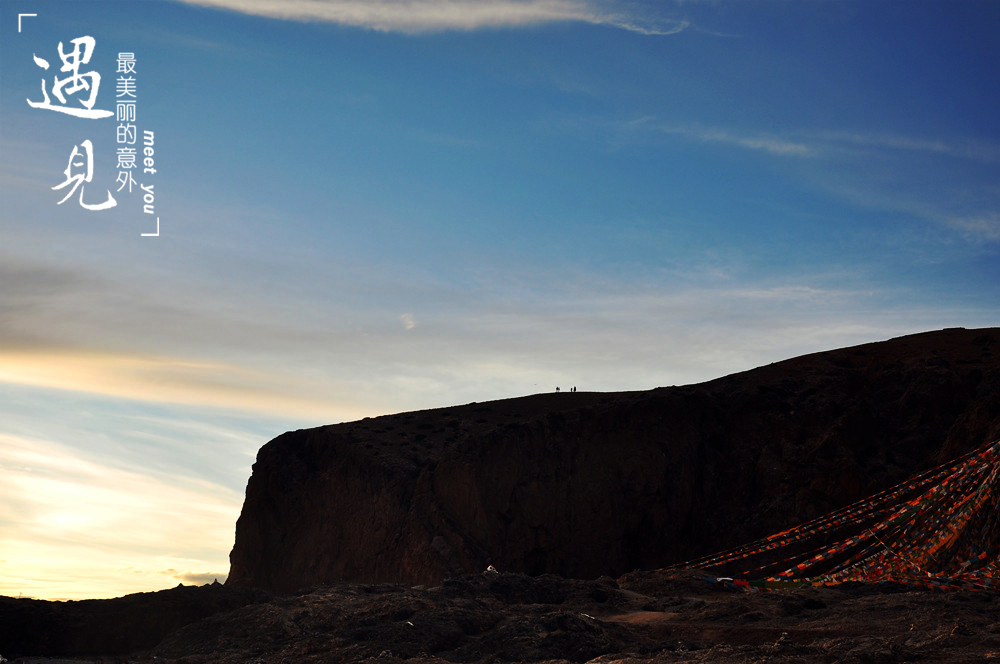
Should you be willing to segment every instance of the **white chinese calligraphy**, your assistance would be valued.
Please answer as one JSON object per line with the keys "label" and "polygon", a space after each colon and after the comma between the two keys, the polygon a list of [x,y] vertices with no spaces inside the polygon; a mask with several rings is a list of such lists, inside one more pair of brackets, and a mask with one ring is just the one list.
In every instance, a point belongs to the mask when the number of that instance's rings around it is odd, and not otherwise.
{"label": "white chinese calligraphy", "polygon": [[[52,188],[56,191],[72,184],[72,190],[57,204],[61,204],[74,194],[77,188],[80,187],[80,205],[84,208],[90,210],[103,210],[116,206],[117,202],[108,190],[108,200],[99,204],[87,204],[83,202],[84,187],[80,186],[83,182],[91,182],[93,173],[93,147],[91,141],[85,139],[80,145],[84,150],[86,157],[86,161],[75,162],[74,160],[81,156],[77,145],[73,148],[65,171],[66,181]],[[85,173],[72,174],[74,167],[79,168],[86,165]]]}
{"label": "white chinese calligraphy", "polygon": [[[91,36],[84,36],[70,41],[75,47],[69,54],[65,52],[61,41],[58,45],[58,52],[63,64],[60,70],[71,74],[63,79],[54,76],[52,93],[62,105],[52,104],[46,89],[46,80],[42,78],[41,85],[44,101],[38,102],[27,101],[31,107],[50,110],[84,118],[97,119],[111,116],[113,112],[93,108],[97,98],[101,77],[96,71],[79,73],[80,65],[89,63],[96,43]],[[89,96],[85,99],[77,99],[84,108],[68,107],[66,95],[73,95],[82,90],[89,91]],[[34,60],[37,65],[45,70],[49,70],[49,62],[35,55]]]}

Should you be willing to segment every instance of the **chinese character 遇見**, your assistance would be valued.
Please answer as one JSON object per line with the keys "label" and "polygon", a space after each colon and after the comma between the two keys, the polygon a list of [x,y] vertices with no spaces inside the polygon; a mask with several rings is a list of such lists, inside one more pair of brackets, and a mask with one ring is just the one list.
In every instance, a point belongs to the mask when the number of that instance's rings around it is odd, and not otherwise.
{"label": "chinese character \u9047\u898b", "polygon": [[[63,79],[54,76],[52,92],[62,105],[52,104],[46,89],[46,82],[43,77],[41,84],[44,101],[38,102],[27,101],[31,107],[45,109],[85,118],[96,119],[112,116],[113,112],[92,108],[96,102],[101,76],[95,71],[79,73],[80,65],[89,63],[96,43],[93,37],[85,36],[70,40],[75,48],[69,53],[65,52],[61,41],[58,45],[58,52],[63,64],[60,70],[71,74]],[[89,90],[90,94],[86,99],[78,99],[84,108],[67,107],[66,95],[73,95],[82,90]],[[34,62],[47,71],[50,63],[34,54]]]}
{"label": "chinese character \u9047\u898b", "polygon": [[87,204],[83,202],[84,187],[80,186],[82,182],[91,182],[93,174],[93,146],[90,140],[85,140],[80,144],[86,155],[86,172],[73,175],[73,167],[84,167],[84,162],[74,162],[76,158],[81,156],[77,146],[74,146],[70,156],[67,168],[64,172],[66,180],[62,183],[51,188],[55,190],[61,189],[73,183],[73,187],[69,192],[58,204],[62,204],[80,187],[80,205],[84,208],[90,210],[104,210],[116,206],[117,202],[108,190],[108,200],[99,204]]}

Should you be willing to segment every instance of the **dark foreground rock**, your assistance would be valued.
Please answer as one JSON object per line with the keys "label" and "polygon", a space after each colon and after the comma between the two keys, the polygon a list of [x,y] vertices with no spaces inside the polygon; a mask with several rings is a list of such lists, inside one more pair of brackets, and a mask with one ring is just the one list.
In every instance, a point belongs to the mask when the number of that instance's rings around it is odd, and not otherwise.
{"label": "dark foreground rock", "polygon": [[266,599],[269,595],[259,590],[223,587],[220,583],[203,586],[179,586],[175,589],[129,595],[116,599],[69,601],[60,602],[0,596],[0,655],[10,658],[17,655],[60,656],[91,654],[121,654],[152,648],[168,634],[183,626],[217,613]]}
{"label": "dark foreground rock", "polygon": [[220,613],[172,632],[152,650],[102,661],[131,664],[331,664],[352,662],[432,664],[500,664],[510,662],[606,663],[805,664],[893,664],[905,662],[987,662],[1000,659],[1000,594],[916,591],[900,586],[859,585],[746,594],[717,590],[691,573],[633,572],[618,579],[566,580],[553,576],[529,577],[514,574],[466,576],[431,589],[386,585],[341,584],[268,600]]}
{"label": "dark foreground rock", "polygon": [[437,585],[445,578],[480,571],[491,563],[504,570],[585,578],[657,568],[741,544],[797,524],[877,492],[923,470],[1000,437],[1000,329],[952,329],[805,356],[698,385],[614,394],[566,392],[395,415],[287,433],[260,449],[237,526],[228,584],[287,592],[310,586],[347,581]]}

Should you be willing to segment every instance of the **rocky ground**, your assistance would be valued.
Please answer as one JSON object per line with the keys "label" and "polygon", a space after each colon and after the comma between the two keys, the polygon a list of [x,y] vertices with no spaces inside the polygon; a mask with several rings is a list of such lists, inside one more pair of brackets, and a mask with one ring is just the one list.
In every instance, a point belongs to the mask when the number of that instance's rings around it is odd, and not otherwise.
{"label": "rocky ground", "polygon": [[536,662],[654,663],[697,662],[725,664],[955,662],[1000,662],[1000,595],[990,593],[922,591],[894,585],[850,585],[748,594],[716,589],[694,573],[634,572],[617,579],[571,580],[549,575],[535,577],[513,574],[465,576],[429,589],[387,585],[340,584],[282,597],[258,597],[254,603],[212,615],[169,633],[153,648],[134,653],[75,655],[75,659],[42,659],[29,652],[12,661],[22,664],[94,662],[140,664],[308,664],[370,661],[385,664],[405,661],[414,664]]}

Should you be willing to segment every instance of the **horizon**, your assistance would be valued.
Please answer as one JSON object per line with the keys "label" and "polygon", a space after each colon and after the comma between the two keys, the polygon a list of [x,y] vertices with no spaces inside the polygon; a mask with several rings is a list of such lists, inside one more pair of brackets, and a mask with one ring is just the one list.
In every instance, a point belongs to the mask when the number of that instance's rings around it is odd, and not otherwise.
{"label": "horizon", "polygon": [[[135,590],[125,594],[108,597],[64,597],[54,596],[42,598],[19,593],[17,599],[32,599],[57,602],[70,601],[79,601],[87,599],[115,599],[133,594],[154,593],[171,590],[180,587],[190,587],[208,586],[218,583],[224,585],[228,574],[222,576],[207,574],[188,579],[188,584],[181,580],[177,585],[169,587]],[[958,330],[970,330],[963,327],[953,327],[911,333],[882,340],[876,340],[851,346],[817,351],[778,360],[774,364],[791,361],[814,354],[840,351],[867,345],[889,342],[905,338]],[[467,404],[454,404],[440,405],[420,410],[451,409],[465,405],[486,404],[498,401],[522,399],[552,394],[551,391],[505,397],[501,399],[479,402],[471,402]],[[762,367],[754,367],[747,370],[715,377],[700,382],[681,385],[661,386],[653,389],[665,389],[693,386],[747,372]],[[611,394],[634,392],[638,390],[623,390],[610,392],[595,392],[599,394]],[[394,416],[418,411],[402,411],[395,413],[386,413],[379,416]],[[971,328],[971,331],[996,329],[1000,329],[1000,326],[985,328]],[[336,424],[352,423],[349,421]],[[208,581],[209,576],[214,577]]]}
{"label": "horizon", "polygon": [[[587,0],[427,0],[423,2],[324,0],[287,6],[270,0],[2,1],[0,9],[0,376],[0,595],[72,599],[110,597],[224,580],[245,485],[258,447],[285,431],[388,414],[577,388],[590,392],[632,391],[703,382],[797,356],[938,329],[1000,327],[1000,119],[997,115],[1000,4],[831,0],[822,3]],[[112,116],[88,118],[38,107],[63,75],[57,45],[93,37],[92,59],[78,68],[102,76],[92,108]],[[93,153],[93,179],[69,185],[73,150]],[[135,143],[121,141],[118,100],[133,100]],[[132,97],[118,80],[122,59],[134,61]],[[87,91],[67,88],[67,108],[84,109]],[[121,165],[123,145],[138,148],[136,168]],[[134,174],[134,190],[119,189],[121,173]]]}

